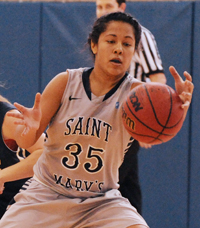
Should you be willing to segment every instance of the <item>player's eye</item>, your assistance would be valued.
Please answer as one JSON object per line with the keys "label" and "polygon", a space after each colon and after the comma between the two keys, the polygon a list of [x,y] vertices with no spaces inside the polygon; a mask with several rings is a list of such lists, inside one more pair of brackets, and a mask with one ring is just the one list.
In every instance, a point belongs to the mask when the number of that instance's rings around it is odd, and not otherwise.
{"label": "player's eye", "polygon": [[115,41],[113,40],[107,40],[107,42],[111,44],[115,43]]}
{"label": "player's eye", "polygon": [[106,5],[106,9],[109,9],[113,8],[112,5]]}
{"label": "player's eye", "polygon": [[128,47],[132,45],[131,44],[126,42],[125,41],[124,46]]}

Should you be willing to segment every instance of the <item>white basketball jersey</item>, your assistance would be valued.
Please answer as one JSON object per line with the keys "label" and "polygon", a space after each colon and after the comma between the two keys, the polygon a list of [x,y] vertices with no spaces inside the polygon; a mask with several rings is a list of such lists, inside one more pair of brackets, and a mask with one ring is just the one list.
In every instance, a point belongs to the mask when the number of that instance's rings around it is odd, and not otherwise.
{"label": "white basketball jersey", "polygon": [[42,183],[57,192],[70,197],[92,197],[100,195],[108,190],[118,188],[118,170],[123,160],[124,154],[129,146],[132,139],[125,129],[122,123],[121,108],[123,102],[130,90],[132,83],[137,80],[126,74],[121,80],[111,91],[104,96],[98,97],[91,94],[89,83],[89,76],[92,70],[87,68],[79,68],[81,69],[69,70],[69,78],[62,100],[60,108],[51,122],[47,131],[47,136],[44,151],[34,168],[36,178]]}

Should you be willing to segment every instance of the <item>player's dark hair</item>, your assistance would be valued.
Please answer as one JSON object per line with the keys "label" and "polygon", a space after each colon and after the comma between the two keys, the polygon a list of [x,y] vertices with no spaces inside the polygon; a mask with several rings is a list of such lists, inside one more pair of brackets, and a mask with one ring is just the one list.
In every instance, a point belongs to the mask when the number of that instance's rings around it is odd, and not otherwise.
{"label": "player's dark hair", "polygon": [[126,3],[126,0],[116,0],[119,6],[123,3]]}
{"label": "player's dark hair", "polygon": [[137,49],[140,41],[141,33],[141,27],[138,21],[130,15],[126,13],[120,12],[115,12],[103,16],[97,19],[93,26],[92,31],[89,35],[88,39],[88,43],[90,48],[91,53],[92,52],[91,47],[91,42],[94,42],[92,43],[97,44],[99,39],[99,37],[106,29],[109,22],[114,21],[119,21],[124,22],[130,24],[133,28],[134,33],[135,37],[135,49]]}

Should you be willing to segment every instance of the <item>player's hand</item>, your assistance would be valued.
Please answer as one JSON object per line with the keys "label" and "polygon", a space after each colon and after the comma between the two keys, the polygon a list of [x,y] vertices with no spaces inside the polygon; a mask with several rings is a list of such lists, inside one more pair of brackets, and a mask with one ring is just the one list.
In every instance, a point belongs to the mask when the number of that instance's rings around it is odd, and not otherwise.
{"label": "player's hand", "polygon": [[153,145],[149,144],[143,142],[139,142],[139,145],[143,148],[147,149],[153,147],[151,146]]}
{"label": "player's hand", "polygon": [[191,102],[194,86],[192,82],[192,78],[190,74],[189,73],[185,71],[184,73],[185,79],[186,77],[185,81],[184,81],[173,66],[170,66],[169,71],[170,69],[170,72],[174,78],[175,82],[175,85],[176,91],[181,99],[183,103],[182,108],[186,109],[186,110],[188,109]]}
{"label": "player's hand", "polygon": [[14,117],[18,119],[14,123],[18,125],[24,125],[24,129],[22,133],[22,136],[27,134],[30,130],[35,130],[35,131],[39,128],[40,124],[40,121],[42,116],[41,109],[40,105],[41,95],[40,93],[37,93],[35,97],[35,100],[34,105],[32,108],[28,108],[24,106],[17,103],[14,103],[15,107],[19,110],[19,113],[12,112],[8,112],[7,115],[10,116]]}
{"label": "player's hand", "polygon": [[[0,194],[4,193],[3,192],[5,187],[4,186],[4,181],[3,183],[0,179]],[[1,171],[0,170],[0,172],[1,172]]]}

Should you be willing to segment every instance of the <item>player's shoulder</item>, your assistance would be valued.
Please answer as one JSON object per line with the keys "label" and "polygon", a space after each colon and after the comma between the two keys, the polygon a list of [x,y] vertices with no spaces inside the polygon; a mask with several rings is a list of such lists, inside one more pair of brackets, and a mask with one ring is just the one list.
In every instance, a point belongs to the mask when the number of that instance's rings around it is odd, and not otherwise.
{"label": "player's shoulder", "polygon": [[67,72],[71,75],[80,75],[81,73],[81,76],[83,72],[89,69],[88,67],[79,67],[81,68],[73,69],[67,69],[66,72]]}
{"label": "player's shoulder", "polygon": [[69,74],[69,81],[72,82],[72,81],[77,83],[82,82],[84,81],[85,83],[85,79],[87,82],[87,77],[88,79],[91,72],[93,69],[93,67],[80,67],[82,68],[72,69],[67,69],[67,70]]}

